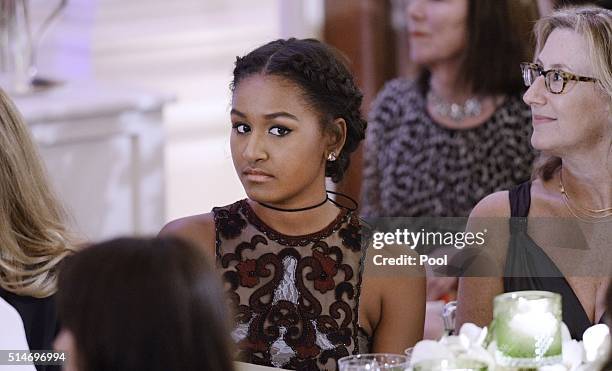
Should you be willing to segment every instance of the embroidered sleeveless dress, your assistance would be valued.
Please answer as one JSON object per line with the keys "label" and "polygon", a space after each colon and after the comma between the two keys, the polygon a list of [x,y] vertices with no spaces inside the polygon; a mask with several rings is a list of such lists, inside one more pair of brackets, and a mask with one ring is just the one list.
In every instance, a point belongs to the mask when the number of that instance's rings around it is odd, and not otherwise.
{"label": "embroidered sleeveless dress", "polygon": [[222,271],[222,277],[234,314],[234,328],[231,335],[238,348],[238,360],[261,365],[300,370],[335,370],[339,357],[368,352],[369,340],[358,324],[360,290],[365,252],[362,242],[360,218],[344,208],[332,223],[319,232],[302,236],[286,236],[274,230],[259,219],[245,199],[231,205],[213,209],[216,229],[216,248],[217,268]]}

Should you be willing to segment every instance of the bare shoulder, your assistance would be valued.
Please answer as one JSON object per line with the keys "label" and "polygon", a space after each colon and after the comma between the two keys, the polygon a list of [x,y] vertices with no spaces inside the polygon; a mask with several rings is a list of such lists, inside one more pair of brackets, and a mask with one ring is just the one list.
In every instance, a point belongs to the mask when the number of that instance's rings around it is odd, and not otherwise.
{"label": "bare shoulder", "polygon": [[215,255],[216,234],[214,217],[213,213],[205,213],[186,217],[174,220],[165,225],[159,233],[159,237],[177,237],[188,241],[203,249],[209,254],[213,256]]}
{"label": "bare shoulder", "polygon": [[479,201],[470,214],[470,218],[485,217],[510,217],[509,191],[500,191],[491,194]]}
{"label": "bare shoulder", "polygon": [[473,248],[464,250],[454,258],[456,264],[469,261],[469,266],[463,266],[467,270],[465,275],[480,276],[495,276],[502,272],[506,259],[510,234],[509,224],[511,215],[509,195],[509,191],[500,191],[489,195],[482,199],[474,208],[470,214],[467,222],[466,231],[484,234],[484,243],[476,246]]}
{"label": "bare shoulder", "polygon": [[511,215],[509,195],[509,191],[500,191],[489,195],[482,199],[474,208],[470,214],[468,222],[467,230],[478,231],[486,231],[485,244],[482,248],[470,250],[478,252],[477,256],[465,255],[471,259],[463,277],[459,279],[458,296],[459,303],[456,328],[460,328],[463,323],[471,322],[484,327],[492,320],[492,301],[495,296],[503,292],[503,282],[500,276],[505,264],[509,237],[508,219]]}

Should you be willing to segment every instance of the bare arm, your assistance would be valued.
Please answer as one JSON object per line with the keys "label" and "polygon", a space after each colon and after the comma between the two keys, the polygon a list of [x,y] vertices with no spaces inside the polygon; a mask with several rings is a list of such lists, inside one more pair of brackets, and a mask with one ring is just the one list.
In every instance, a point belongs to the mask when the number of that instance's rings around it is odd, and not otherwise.
{"label": "bare arm", "polygon": [[[423,267],[419,266],[401,266],[377,265],[375,257],[381,255],[388,258],[392,258],[406,253],[410,254],[410,250],[395,246],[388,246],[381,250],[377,250],[371,247],[367,251],[360,303],[360,323],[373,338],[372,351],[377,352],[403,353],[406,348],[414,346],[423,336],[425,313],[425,297],[426,293],[425,274]],[[414,251],[414,257],[418,256]]]}
{"label": "bare arm", "polygon": [[479,248],[484,254],[480,255],[472,262],[474,269],[482,272],[483,265],[488,271],[484,274],[467,275],[459,279],[457,315],[455,328],[459,329],[466,322],[474,323],[479,326],[488,326],[492,319],[493,313],[493,300],[495,296],[503,293],[503,280],[502,275],[509,238],[507,221],[510,215],[508,192],[499,192],[488,196],[477,204],[470,215],[468,222],[467,230],[473,232],[487,230],[485,246]]}
{"label": "bare arm", "polygon": [[458,329],[465,323],[470,322],[482,327],[489,325],[493,318],[493,298],[497,295],[503,293],[503,284],[501,278],[475,277],[466,277],[460,279],[458,292],[459,304],[457,309],[456,328]]}
{"label": "bare arm", "polygon": [[423,338],[423,334],[425,315],[425,305],[426,285],[424,277],[402,277],[398,278],[381,278],[372,284],[381,292],[381,315],[373,335],[373,352],[377,352],[403,354],[405,349],[413,346]]}

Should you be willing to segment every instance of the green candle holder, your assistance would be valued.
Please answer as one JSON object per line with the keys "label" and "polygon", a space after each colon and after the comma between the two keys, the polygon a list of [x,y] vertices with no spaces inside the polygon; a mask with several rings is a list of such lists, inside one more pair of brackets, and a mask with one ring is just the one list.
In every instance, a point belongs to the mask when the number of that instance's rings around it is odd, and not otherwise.
{"label": "green candle holder", "polygon": [[561,318],[561,295],[545,291],[518,291],[498,295],[494,300],[494,312],[493,335],[497,348],[495,354],[496,362],[501,366],[517,368],[532,368],[560,363],[562,359]]}

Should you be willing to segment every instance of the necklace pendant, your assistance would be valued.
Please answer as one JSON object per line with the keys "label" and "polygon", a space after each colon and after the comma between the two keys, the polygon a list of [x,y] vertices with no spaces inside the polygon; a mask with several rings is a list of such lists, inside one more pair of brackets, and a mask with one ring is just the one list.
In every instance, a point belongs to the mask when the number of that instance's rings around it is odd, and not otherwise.
{"label": "necklace pendant", "polygon": [[475,117],[481,114],[482,110],[481,103],[479,99],[475,97],[468,98],[463,104],[461,104],[454,102],[447,102],[430,90],[427,95],[427,100],[436,114],[443,117],[450,119],[455,122],[459,122],[471,117]]}
{"label": "necklace pendant", "polygon": [[450,104],[450,110],[449,117],[455,121],[459,121],[463,120],[464,116],[464,113],[462,107],[455,103]]}

